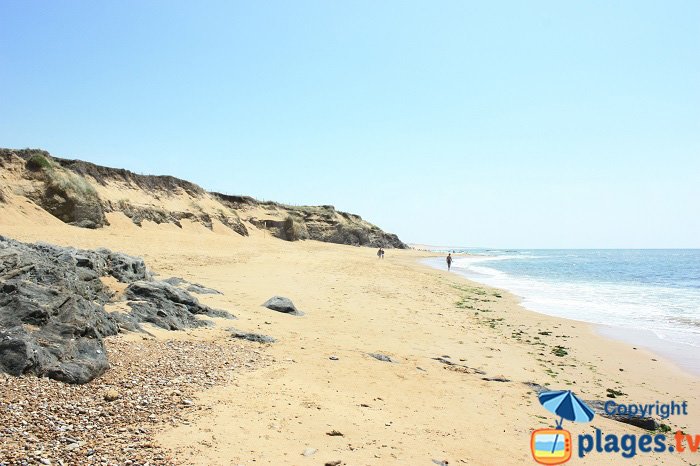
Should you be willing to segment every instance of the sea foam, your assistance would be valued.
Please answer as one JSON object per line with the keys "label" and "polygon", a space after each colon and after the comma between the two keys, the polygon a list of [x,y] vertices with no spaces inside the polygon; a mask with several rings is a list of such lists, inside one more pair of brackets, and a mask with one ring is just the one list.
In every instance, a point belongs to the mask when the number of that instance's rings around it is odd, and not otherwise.
{"label": "sea foam", "polygon": [[[641,329],[654,332],[659,338],[700,348],[700,251],[692,250],[684,252],[676,250],[665,251],[595,250],[544,250],[540,251],[481,252],[477,255],[455,257],[452,270],[472,280],[507,290],[521,297],[524,308],[550,315],[628,329]],[[430,259],[429,264],[443,268],[444,259]]]}

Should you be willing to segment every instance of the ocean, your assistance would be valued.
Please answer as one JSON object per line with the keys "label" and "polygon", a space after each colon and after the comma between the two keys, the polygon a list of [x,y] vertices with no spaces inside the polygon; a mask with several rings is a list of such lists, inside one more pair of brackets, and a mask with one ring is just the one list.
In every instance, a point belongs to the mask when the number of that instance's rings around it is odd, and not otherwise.
{"label": "ocean", "polygon": [[[456,252],[469,252],[471,256],[456,256],[452,270],[472,280],[507,290],[521,297],[523,306],[535,312],[629,330],[644,330],[640,334],[651,332],[662,341],[681,345],[694,354],[700,354],[700,250],[607,250],[511,250],[457,249]],[[428,264],[446,269],[444,257],[430,259]]]}

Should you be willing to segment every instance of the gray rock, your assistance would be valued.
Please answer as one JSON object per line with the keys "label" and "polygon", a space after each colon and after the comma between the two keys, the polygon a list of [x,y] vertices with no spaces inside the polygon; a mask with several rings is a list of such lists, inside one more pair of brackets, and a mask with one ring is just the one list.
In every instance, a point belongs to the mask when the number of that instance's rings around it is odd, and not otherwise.
{"label": "gray rock", "polygon": [[248,332],[243,332],[232,328],[232,337],[235,338],[244,339],[249,341],[268,344],[277,342],[275,338],[265,335],[256,333]]}
{"label": "gray rock", "polygon": [[295,306],[292,301],[288,298],[279,296],[274,296],[267,301],[262,305],[265,307],[272,310],[292,315],[300,316],[304,315],[303,312],[299,311]]}
{"label": "gray rock", "polygon": [[106,260],[88,252],[42,244],[27,245],[0,236],[0,371],[13,375],[32,373],[71,383],[84,383],[106,371],[108,364],[102,337],[118,333],[117,323],[104,310],[102,304],[108,300],[111,293],[104,288],[95,269],[105,268]]}
{"label": "gray rock", "polygon": [[173,286],[178,286],[183,283],[187,283],[185,280],[179,277],[170,277],[170,278],[163,280],[165,282]]}
{"label": "gray rock", "polygon": [[201,294],[224,294],[219,291],[214,289],[203,286],[199,284],[194,283],[187,287],[187,291],[194,293]]}
{"label": "gray rock", "polygon": [[[84,250],[60,247],[41,243],[26,244],[0,236],[0,371],[17,376],[30,373],[70,383],[85,383],[102,374],[109,366],[103,340],[104,336],[115,335],[122,328],[139,331],[141,322],[152,322],[165,328],[175,329],[207,325],[196,316],[232,317],[228,312],[213,309],[201,304],[186,291],[177,289],[166,283],[154,281],[143,260],[104,249]],[[100,277],[109,275],[130,285],[127,293],[132,300],[130,314],[106,312],[104,307],[112,298],[114,293],[102,284]]]}
{"label": "gray rock", "polygon": [[125,283],[131,283],[140,280],[148,280],[152,278],[151,274],[147,269],[143,260],[143,259],[134,257],[119,253],[111,253],[108,255],[109,265],[109,274],[118,280]]}
{"label": "gray rock", "polygon": [[394,363],[392,362],[396,362],[388,356],[378,353],[368,353],[368,355],[380,361],[385,362]]}
{"label": "gray rock", "polygon": [[524,382],[523,384],[525,385],[535,392],[535,394],[539,394],[540,393],[548,390],[545,386],[538,384],[534,382]]}
{"label": "gray rock", "polygon": [[483,375],[487,375],[484,371],[476,368],[472,368],[466,365],[462,364],[456,363],[448,359],[449,357],[447,354],[442,356],[433,358],[431,358],[442,363],[448,366],[451,366],[455,368],[459,368],[461,372],[472,373]]}
{"label": "gray rock", "polygon": [[136,281],[127,287],[125,295],[132,310],[131,319],[124,319],[139,322],[148,322],[163,328],[171,330],[181,330],[187,328],[205,326],[211,323],[198,319],[197,315],[204,315],[212,317],[235,318],[226,311],[213,309],[200,303],[197,299],[185,291],[161,281]]}
{"label": "gray rock", "polygon": [[174,286],[179,286],[184,288],[185,285],[188,285],[186,289],[188,292],[200,294],[224,294],[216,289],[209,288],[197,283],[191,283],[179,277],[171,277],[162,281]]}
{"label": "gray rock", "polygon": [[609,414],[605,412],[605,401],[595,400],[585,400],[585,403],[597,414],[603,417],[623,423],[631,425],[648,430],[655,430],[659,427],[659,423],[654,419],[650,417],[645,417],[623,414]]}

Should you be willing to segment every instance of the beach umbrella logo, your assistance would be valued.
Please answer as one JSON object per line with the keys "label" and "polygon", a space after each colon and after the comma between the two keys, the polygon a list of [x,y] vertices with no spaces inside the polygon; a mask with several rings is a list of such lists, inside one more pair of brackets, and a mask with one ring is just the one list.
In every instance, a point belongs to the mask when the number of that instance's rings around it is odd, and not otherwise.
{"label": "beach umbrella logo", "polygon": [[561,391],[550,391],[539,393],[538,398],[543,407],[558,417],[555,429],[539,429],[534,431],[531,436],[531,452],[536,462],[547,465],[563,464],[571,458],[572,450],[572,442],[570,432],[562,428],[563,420],[575,422],[590,422],[594,416],[594,411],[568,389]]}

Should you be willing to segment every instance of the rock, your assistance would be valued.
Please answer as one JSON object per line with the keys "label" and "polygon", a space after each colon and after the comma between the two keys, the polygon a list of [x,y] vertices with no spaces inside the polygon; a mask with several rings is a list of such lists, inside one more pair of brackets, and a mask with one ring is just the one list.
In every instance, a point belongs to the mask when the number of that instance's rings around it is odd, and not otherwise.
{"label": "rock", "polygon": [[116,401],[116,400],[120,398],[120,395],[118,391],[114,389],[110,389],[105,392],[104,396],[104,400],[108,402]]}
{"label": "rock", "polygon": [[165,282],[173,286],[177,286],[183,283],[187,283],[185,280],[179,277],[170,277],[170,278],[163,280]]}
{"label": "rock", "polygon": [[[233,317],[228,312],[213,309],[201,304],[186,291],[177,289],[166,283],[154,281],[142,259],[104,249],[92,250],[81,250],[50,245],[42,243],[32,244],[23,243],[0,236],[0,371],[15,376],[29,373],[71,383],[85,383],[100,375],[109,368],[103,337],[118,334],[120,328],[139,331],[141,322],[152,322],[165,328],[177,329],[207,325],[196,316]],[[129,283],[126,294],[132,298],[130,313],[114,312],[108,313],[103,306],[113,299],[114,293],[101,282],[100,278],[109,275],[124,283]]]}
{"label": "rock", "polygon": [[318,450],[314,448],[307,448],[303,451],[302,455],[308,457],[313,456]]}
{"label": "rock", "polygon": [[202,304],[195,298],[188,293],[162,281],[145,281],[141,280],[130,284],[127,288],[125,293],[132,311],[130,320],[135,320],[139,322],[148,322],[163,328],[171,330],[181,330],[185,328],[198,327],[209,325],[209,321],[198,320],[197,315],[204,315],[214,317],[235,318],[226,311],[216,310]]}
{"label": "rock", "polygon": [[106,259],[101,253],[82,251],[43,244],[27,244],[0,237],[0,371],[15,375],[30,373],[72,383],[84,383],[104,372],[108,367],[102,337],[118,333],[117,323],[105,313],[102,304],[108,300],[111,293],[104,288],[95,269],[102,271],[109,270]]}
{"label": "rock", "polygon": [[119,253],[109,253],[108,257],[110,264],[110,269],[109,274],[121,282],[126,283],[131,283],[140,280],[148,280],[152,277],[145,265],[143,259],[134,257]]}
{"label": "rock", "polygon": [[368,355],[380,361],[392,363],[396,361],[393,360],[388,356],[382,354],[376,353],[368,353]]}
{"label": "rock", "polygon": [[274,338],[266,335],[255,333],[242,332],[232,328],[232,337],[235,338],[244,339],[249,341],[268,344],[275,343],[277,340]]}
{"label": "rock", "polygon": [[166,283],[173,286],[181,286],[183,289],[186,284],[187,286],[186,291],[193,293],[202,294],[224,294],[219,291],[205,286],[197,283],[191,283],[179,277],[171,277],[162,281]]}
{"label": "rock", "polygon": [[547,388],[542,385],[532,382],[524,382],[523,384],[525,385],[535,392],[535,394],[539,394],[540,393],[548,390]]}
{"label": "rock", "polygon": [[338,436],[343,437],[344,435],[344,434],[336,430],[332,430],[328,432],[327,431],[326,435],[331,436]]}
{"label": "rock", "polygon": [[329,359],[334,361],[338,361],[340,359],[337,356],[333,355],[332,354],[329,358]]}
{"label": "rock", "polygon": [[659,423],[654,419],[650,417],[646,417],[624,414],[609,414],[605,412],[605,404],[606,402],[598,400],[585,400],[585,403],[597,414],[603,417],[623,423],[631,425],[648,430],[655,430],[659,427]]}
{"label": "rock", "polygon": [[505,382],[510,382],[511,380],[503,376],[499,376],[495,377],[483,377],[482,380],[486,381]]}
{"label": "rock", "polygon": [[295,306],[291,300],[285,297],[278,296],[274,296],[267,301],[262,305],[267,308],[275,311],[292,315],[301,316],[303,315],[303,312],[299,311]]}
{"label": "rock", "polygon": [[[307,239],[348,245],[404,249],[409,248],[394,234],[385,232],[375,225],[363,220],[360,216],[336,210],[332,205],[295,207],[266,202],[264,208],[274,207],[276,211],[286,212],[287,216],[284,220],[261,220],[254,218],[247,219],[257,228],[269,230],[272,235],[281,239],[289,241],[294,241]],[[254,199],[237,196],[227,196],[214,193],[222,203],[233,209],[258,204]]]}
{"label": "rock", "polygon": [[487,374],[484,371],[461,364],[459,364],[449,360],[447,355],[444,355],[440,357],[431,358],[442,363],[446,365],[448,368],[457,372],[470,373],[475,373],[481,375]]}
{"label": "rock", "polygon": [[330,461],[325,463],[325,466],[338,466],[342,464],[342,461],[340,460],[336,460],[334,461]]}
{"label": "rock", "polygon": [[205,287],[199,284],[194,283],[187,287],[187,291],[194,293],[201,294],[224,294],[219,291],[214,289]]}

